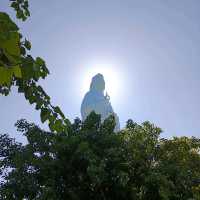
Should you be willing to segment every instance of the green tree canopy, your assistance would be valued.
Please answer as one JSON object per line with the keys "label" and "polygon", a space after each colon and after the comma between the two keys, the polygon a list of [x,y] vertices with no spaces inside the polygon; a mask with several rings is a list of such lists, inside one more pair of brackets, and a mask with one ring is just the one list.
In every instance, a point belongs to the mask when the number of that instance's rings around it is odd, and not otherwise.
{"label": "green tree canopy", "polygon": [[[48,121],[51,132],[44,131],[34,124],[21,120],[16,123],[17,130],[27,138],[28,143],[24,145],[17,142],[6,134],[0,134],[0,174],[2,178],[0,185],[0,200],[63,200],[67,199],[76,200],[80,199],[95,200],[130,200],[134,199],[141,200],[177,200],[200,199],[200,139],[183,137],[170,139],[160,139],[161,129],[148,122],[139,125],[131,120],[127,122],[126,128],[118,133],[113,132],[115,124],[113,116],[111,116],[101,124],[99,115],[93,113],[83,122],[77,118],[72,125],[65,117],[59,107],[51,105],[50,98],[37,81],[45,78],[49,73],[44,60],[39,57],[34,58],[30,55],[31,43],[21,35],[19,29],[7,13],[0,12],[0,94],[8,95],[12,87],[16,86],[19,92],[23,93],[25,97],[40,112],[42,122]],[[25,20],[29,17],[28,0],[10,0],[18,19]]]}
{"label": "green tree canopy", "polygon": [[125,129],[118,133],[113,132],[115,123],[112,116],[106,120],[102,125],[100,122],[100,116],[92,113],[83,124],[78,118],[74,122],[70,127],[68,136],[64,133],[57,134],[41,130],[38,126],[29,123],[24,120],[18,121],[16,125],[18,130],[24,134],[27,138],[28,144],[24,145],[17,143],[6,135],[1,135],[0,144],[1,169],[5,181],[1,184],[0,199],[14,199],[18,200],[27,199],[44,199],[59,200],[70,199],[74,200],[78,199],[121,200],[135,199],[142,200],[177,200],[200,199],[200,140],[196,138],[189,138],[185,137],[169,139],[159,139],[159,135],[161,130],[149,122],[145,122],[140,125],[129,120]]}

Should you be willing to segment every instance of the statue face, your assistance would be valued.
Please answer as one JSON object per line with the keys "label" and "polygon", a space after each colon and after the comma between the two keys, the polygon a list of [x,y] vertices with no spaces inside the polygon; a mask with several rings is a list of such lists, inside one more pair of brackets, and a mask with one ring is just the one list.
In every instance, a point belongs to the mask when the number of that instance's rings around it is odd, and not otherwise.
{"label": "statue face", "polygon": [[95,75],[92,79],[92,81],[90,85],[90,90],[94,90],[96,91],[103,92],[105,89],[105,83],[104,78],[102,74],[99,74]]}

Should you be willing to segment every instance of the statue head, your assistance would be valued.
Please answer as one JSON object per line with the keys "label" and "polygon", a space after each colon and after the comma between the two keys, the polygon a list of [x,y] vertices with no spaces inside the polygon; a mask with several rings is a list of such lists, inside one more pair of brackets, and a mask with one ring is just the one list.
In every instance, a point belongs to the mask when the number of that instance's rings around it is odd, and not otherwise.
{"label": "statue head", "polygon": [[105,83],[104,78],[102,74],[99,73],[95,75],[92,79],[92,81],[90,85],[90,90],[102,92],[105,90]]}

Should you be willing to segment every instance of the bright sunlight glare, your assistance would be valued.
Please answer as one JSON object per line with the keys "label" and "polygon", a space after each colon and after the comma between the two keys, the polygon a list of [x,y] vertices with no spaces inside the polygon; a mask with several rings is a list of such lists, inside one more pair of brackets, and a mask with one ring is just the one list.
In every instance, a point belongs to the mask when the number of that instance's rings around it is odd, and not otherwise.
{"label": "bright sunlight glare", "polygon": [[107,92],[111,99],[115,99],[116,101],[117,96],[119,99],[119,96],[122,84],[120,77],[120,73],[117,71],[117,67],[110,64],[94,64],[92,65],[87,67],[85,71],[83,73],[83,77],[82,92],[85,93],[88,91],[89,91],[90,84],[93,76],[97,74],[97,73],[101,73],[104,77],[105,83],[105,93]]}

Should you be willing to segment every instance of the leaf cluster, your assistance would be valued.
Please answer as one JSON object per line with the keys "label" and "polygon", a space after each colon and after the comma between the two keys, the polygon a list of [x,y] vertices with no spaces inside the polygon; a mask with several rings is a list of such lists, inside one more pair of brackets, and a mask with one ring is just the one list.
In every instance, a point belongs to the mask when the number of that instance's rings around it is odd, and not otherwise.
{"label": "leaf cluster", "polygon": [[10,0],[11,4],[10,6],[16,11],[16,16],[17,18],[22,20],[25,21],[30,15],[29,9],[29,5],[28,0]]}
{"label": "leaf cluster", "polygon": [[36,125],[27,123],[25,120],[18,121],[16,126],[27,138],[29,144],[23,145],[17,143],[6,135],[1,135],[1,149],[0,154],[2,171],[13,168],[10,172],[4,175],[4,182],[1,186],[0,195],[0,199],[41,199],[59,200],[70,199],[74,200],[81,199],[132,200],[132,199],[145,200],[186,200],[191,198],[199,200],[200,194],[200,156],[199,152],[200,146],[200,140],[196,138],[188,138],[184,137],[169,139],[159,139],[160,129],[149,122],[145,122],[140,125],[130,120],[127,123],[127,127],[118,133],[113,132],[115,123],[112,116],[106,120],[101,124],[99,115],[93,113],[83,122],[77,118],[71,126],[67,135],[64,133],[56,134],[42,130]]}
{"label": "leaf cluster", "polygon": [[[43,122],[48,121],[50,130],[54,132],[63,132],[67,133],[69,122],[64,115],[58,106],[53,106],[50,101],[50,98],[43,89],[37,82],[41,79],[45,79],[49,72],[44,60],[39,57],[34,58],[28,53],[31,48],[31,43],[20,34],[19,29],[15,23],[11,19],[7,13],[0,12],[0,94],[8,95],[11,90],[11,86],[16,86],[19,93],[23,93],[25,97],[29,102],[31,104],[35,104],[36,110],[40,110],[41,121]],[[16,17],[25,21],[30,14],[28,8],[28,0],[11,0],[11,7],[13,7],[16,12]]]}

